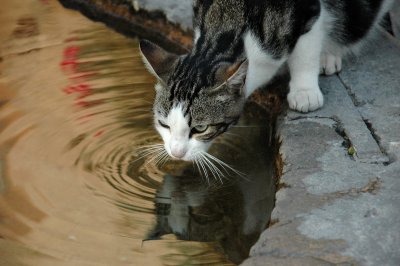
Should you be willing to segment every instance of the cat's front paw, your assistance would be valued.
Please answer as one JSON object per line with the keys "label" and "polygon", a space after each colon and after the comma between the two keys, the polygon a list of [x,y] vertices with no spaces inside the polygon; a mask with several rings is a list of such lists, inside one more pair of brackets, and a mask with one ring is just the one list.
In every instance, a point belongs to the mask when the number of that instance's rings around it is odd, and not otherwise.
{"label": "cat's front paw", "polygon": [[342,60],[341,56],[335,55],[328,53],[323,53],[321,54],[320,63],[320,74],[328,75],[332,75],[336,73],[339,73],[342,69]]}
{"label": "cat's front paw", "polygon": [[288,103],[290,108],[297,111],[306,113],[307,112],[313,111],[323,106],[323,96],[319,88],[317,87],[318,88],[309,89],[297,88],[295,89],[291,88],[289,93],[287,96]]}

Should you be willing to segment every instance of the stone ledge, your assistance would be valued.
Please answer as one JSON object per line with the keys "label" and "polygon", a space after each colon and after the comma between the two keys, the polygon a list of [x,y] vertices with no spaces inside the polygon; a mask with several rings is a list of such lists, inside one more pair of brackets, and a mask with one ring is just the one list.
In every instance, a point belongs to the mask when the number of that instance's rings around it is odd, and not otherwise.
{"label": "stone ledge", "polygon": [[[400,81],[397,74],[400,67],[400,47],[397,40],[383,32],[371,50],[356,61],[348,62],[340,76],[321,77],[320,84],[325,95],[326,105],[320,110],[306,115],[290,111],[281,124],[280,135],[282,139],[281,152],[284,164],[281,177],[282,187],[276,194],[276,205],[271,218],[274,222],[261,236],[259,240],[252,248],[249,259],[243,265],[262,265],[260,262],[279,261],[284,265],[338,265],[397,265],[400,260],[400,253],[397,248],[400,244],[400,235],[397,228],[400,223],[400,180],[399,176],[400,164],[397,160],[400,148],[392,143],[400,143],[399,124],[400,104]],[[349,145],[355,145],[357,154],[349,155]]]}

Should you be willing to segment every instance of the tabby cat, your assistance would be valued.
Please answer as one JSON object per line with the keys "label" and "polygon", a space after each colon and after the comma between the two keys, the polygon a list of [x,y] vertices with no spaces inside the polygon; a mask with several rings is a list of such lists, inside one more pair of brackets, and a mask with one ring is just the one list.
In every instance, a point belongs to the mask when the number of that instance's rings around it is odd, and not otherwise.
{"label": "tabby cat", "polygon": [[342,56],[350,52],[357,51],[373,33],[376,25],[388,10],[393,0],[195,0],[194,5],[194,45],[190,53],[180,56],[169,53],[151,42],[145,40],[141,41],[140,46],[144,61],[151,73],[157,77],[156,94],[154,105],[154,115],[155,127],[163,138],[165,149],[171,157],[191,161],[205,153],[213,140],[237,122],[247,97],[256,89],[269,82],[283,64],[287,63],[291,77],[287,99],[291,109],[301,112],[310,112],[323,106],[323,97],[318,84],[319,73],[329,75],[339,72],[342,67]]}

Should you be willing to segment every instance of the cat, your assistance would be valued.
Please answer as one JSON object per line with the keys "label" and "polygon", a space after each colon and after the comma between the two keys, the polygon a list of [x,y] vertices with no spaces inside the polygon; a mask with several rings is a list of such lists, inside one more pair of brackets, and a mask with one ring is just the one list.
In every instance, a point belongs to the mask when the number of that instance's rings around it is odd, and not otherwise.
{"label": "cat", "polygon": [[155,127],[162,137],[166,151],[172,158],[192,161],[207,152],[213,140],[234,125],[238,120],[247,97],[256,89],[268,83],[283,65],[287,64],[291,76],[287,100],[290,108],[300,112],[310,112],[322,107],[324,99],[318,84],[318,74],[332,75],[342,70],[342,58],[345,54],[359,50],[371,35],[384,14],[388,11],[393,0],[195,0],[193,6],[194,46],[187,54],[179,56],[168,52],[146,40],[140,41],[140,48],[145,65],[157,79],[154,107],[154,119]]}

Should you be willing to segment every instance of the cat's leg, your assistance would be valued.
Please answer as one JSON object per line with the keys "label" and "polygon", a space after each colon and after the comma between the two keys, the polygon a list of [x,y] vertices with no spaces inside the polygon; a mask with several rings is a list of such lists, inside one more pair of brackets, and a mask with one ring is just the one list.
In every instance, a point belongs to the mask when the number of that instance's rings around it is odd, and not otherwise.
{"label": "cat's leg", "polygon": [[324,33],[322,25],[322,14],[310,31],[300,37],[292,53],[289,58],[288,63],[291,76],[291,80],[289,84],[290,90],[287,98],[290,108],[302,112],[306,112],[313,111],[323,106],[323,96],[320,90],[318,82],[320,67],[320,58],[324,37]]}
{"label": "cat's leg", "polygon": [[342,56],[338,54],[337,55],[327,52],[322,52],[320,62],[320,74],[331,75],[338,73],[342,70]]}
{"label": "cat's leg", "polygon": [[246,32],[244,39],[246,55],[248,60],[248,67],[246,79],[246,97],[250,96],[253,92],[253,91],[269,82],[279,69],[286,60],[286,58],[274,59],[272,55],[268,54],[262,47],[260,41],[250,32]]}

